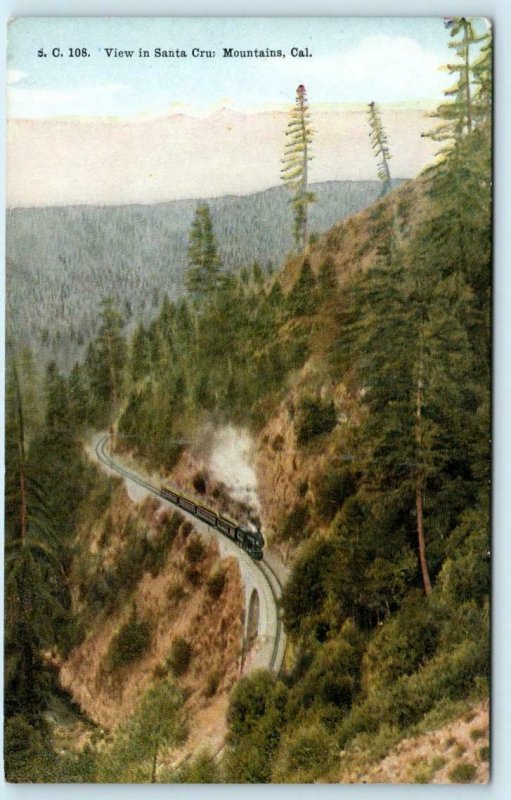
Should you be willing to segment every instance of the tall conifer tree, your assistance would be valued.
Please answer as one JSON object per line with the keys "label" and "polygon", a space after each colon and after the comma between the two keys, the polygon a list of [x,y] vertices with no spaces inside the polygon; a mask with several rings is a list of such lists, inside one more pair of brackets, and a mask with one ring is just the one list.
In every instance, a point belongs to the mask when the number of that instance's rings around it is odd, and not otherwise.
{"label": "tall conifer tree", "polygon": [[315,199],[314,193],[310,192],[308,188],[308,164],[312,157],[309,149],[312,142],[312,128],[310,122],[310,115],[305,86],[301,84],[297,87],[295,105],[291,111],[286,133],[287,140],[282,161],[281,179],[293,195],[291,201],[294,214],[294,237],[297,248],[303,248],[307,245],[308,225],[308,207]]}
{"label": "tall conifer tree", "polygon": [[220,278],[221,262],[209,207],[205,202],[197,206],[189,237],[188,256],[188,270],[186,276],[186,288],[198,299],[202,298],[217,287]]}
{"label": "tall conifer tree", "polygon": [[382,183],[382,195],[387,194],[391,188],[391,180],[390,171],[388,163],[391,157],[388,142],[388,137],[382,122],[380,112],[374,101],[368,105],[369,110],[368,114],[369,118],[370,131],[369,135],[372,147],[378,160],[378,175]]}

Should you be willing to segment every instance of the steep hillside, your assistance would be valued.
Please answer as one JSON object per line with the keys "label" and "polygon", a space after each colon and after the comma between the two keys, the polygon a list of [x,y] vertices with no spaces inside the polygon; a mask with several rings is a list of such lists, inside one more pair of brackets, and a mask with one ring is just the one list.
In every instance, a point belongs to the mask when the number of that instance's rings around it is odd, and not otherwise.
{"label": "steep hillside", "polygon": [[[219,747],[225,734],[225,717],[229,692],[238,677],[244,611],[239,571],[233,559],[220,560],[216,543],[205,544],[179,514],[165,511],[152,499],[137,505],[129,501],[123,489],[119,488],[104,514],[89,531],[82,530],[72,581],[75,607],[85,628],[83,641],[60,663],[60,682],[87,717],[111,733],[134,712],[148,688],[171,674],[185,694],[185,715],[190,722],[188,737],[183,746],[185,754],[201,746]],[[136,625],[147,627],[147,640],[137,653],[131,640],[119,651],[119,632],[135,632]],[[176,641],[185,642],[188,649],[186,664],[175,666],[173,655]],[[120,587],[116,591],[116,575],[121,579]]]}
{"label": "steep hillside", "polygon": [[[341,753],[342,768],[340,783],[423,783],[442,784],[471,782],[478,784],[489,783],[489,703],[485,701],[470,708],[451,722],[426,733],[419,733],[404,740],[385,757],[367,769],[369,760],[368,755]],[[358,759],[359,765],[358,770],[354,765]],[[348,767],[351,755],[352,763]]]}

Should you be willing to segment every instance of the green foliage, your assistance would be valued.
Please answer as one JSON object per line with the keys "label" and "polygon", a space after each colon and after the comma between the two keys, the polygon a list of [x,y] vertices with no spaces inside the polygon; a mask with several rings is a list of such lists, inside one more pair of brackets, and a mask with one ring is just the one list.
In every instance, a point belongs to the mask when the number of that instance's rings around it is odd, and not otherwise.
{"label": "green foliage", "polygon": [[183,636],[178,636],[173,640],[170,652],[167,658],[167,663],[173,674],[176,677],[182,676],[188,669],[192,658],[192,649],[190,644]]}
{"label": "green foliage", "polygon": [[218,247],[214,233],[210,210],[208,204],[202,203],[197,206],[189,237],[188,258],[189,268],[186,277],[187,288],[190,293],[201,299],[215,288],[220,278],[221,261],[218,252]]}
{"label": "green foliage", "polygon": [[392,686],[401,676],[412,674],[436,652],[439,637],[440,625],[430,604],[426,603],[420,594],[411,593],[397,614],[383,625],[371,641],[364,656],[364,674],[366,685],[373,692],[379,692],[383,687]]}
{"label": "green foliage", "polygon": [[309,513],[308,506],[303,502],[299,502],[291,511],[291,512],[282,519],[277,534],[279,539],[284,541],[303,542],[307,537],[308,533]]}
{"label": "green foliage", "polygon": [[315,195],[308,188],[308,162],[313,158],[310,154],[310,145],[312,141],[312,129],[310,123],[310,113],[305,88],[302,84],[297,87],[295,105],[290,113],[286,134],[288,138],[282,163],[281,178],[285,185],[292,193],[291,203],[293,208],[295,224],[294,229],[295,242],[297,247],[306,247],[308,232],[307,220],[308,216],[308,205],[315,201]]}
{"label": "green foliage", "polygon": [[257,670],[237,683],[231,696],[227,718],[229,726],[228,745],[225,768],[227,782],[265,783],[271,781],[271,769],[272,757],[279,742],[284,716],[286,693],[285,687],[270,673],[264,670]]}
{"label": "green foliage", "polygon": [[221,568],[215,567],[208,577],[206,584],[207,590],[209,594],[213,599],[218,600],[222,594],[226,583],[226,578],[225,571]]}
{"label": "green foliage", "polygon": [[194,536],[187,544],[185,552],[187,560],[192,564],[197,564],[205,557],[206,548],[202,539],[198,536]]}
{"label": "green foliage", "polygon": [[87,351],[86,366],[92,397],[95,421],[106,421],[112,412],[116,408],[123,389],[124,379],[124,372],[127,355],[126,343],[122,335],[123,321],[111,298],[105,298],[101,304],[100,323],[98,335],[95,341],[90,343]]}
{"label": "green foliage", "polygon": [[213,697],[216,693],[220,684],[221,676],[219,672],[216,670],[208,673],[206,680],[206,685],[204,691],[204,695],[209,698]]}
{"label": "green foliage", "polygon": [[448,776],[451,783],[472,783],[477,771],[476,766],[467,762],[457,764],[449,771]]}
{"label": "green foliage", "polygon": [[317,480],[313,488],[315,503],[314,508],[319,517],[324,521],[331,521],[347,499],[355,493],[357,486],[357,474],[349,467],[329,471],[321,475]]}
{"label": "green foliage", "polygon": [[147,689],[133,716],[118,731],[111,747],[102,754],[98,764],[98,779],[102,782],[157,783],[160,755],[169,748],[184,743],[187,734],[183,710],[183,695],[170,680],[166,679]]}
{"label": "green foliage", "polygon": [[4,748],[6,779],[10,782],[21,783],[39,782],[49,779],[50,766],[54,756],[51,745],[40,726],[37,727],[21,714],[17,714],[6,719],[4,731]]}
{"label": "green foliage", "polygon": [[378,176],[382,182],[382,196],[391,190],[391,178],[388,163],[391,157],[388,142],[388,137],[381,120],[380,111],[373,100],[369,105],[368,115],[369,119],[371,145],[376,157],[380,159],[378,163]]}
{"label": "green foliage", "polygon": [[114,670],[127,665],[141,658],[149,647],[151,640],[152,632],[150,623],[146,620],[137,618],[133,616],[128,622],[123,625],[113,638],[110,645],[108,653],[108,661],[110,668]]}
{"label": "green foliage", "polygon": [[193,479],[193,485],[195,490],[200,494],[205,494],[207,487],[207,482],[206,475],[202,472],[197,472]]}
{"label": "green foliage", "polygon": [[303,262],[298,278],[295,282],[288,296],[286,305],[291,316],[296,316],[309,315],[315,312],[318,306],[317,285],[316,280],[311,268],[309,260],[306,258]]}
{"label": "green foliage", "polygon": [[301,401],[297,423],[297,441],[299,445],[304,445],[316,437],[322,434],[331,432],[337,423],[337,418],[334,405],[332,401],[325,403],[318,399],[314,399],[309,397],[305,397]]}
{"label": "green foliage", "polygon": [[350,708],[360,689],[361,660],[364,644],[363,638],[352,623],[346,622],[338,636],[319,645],[314,642],[308,661],[310,661],[306,669],[297,673],[294,684],[290,690],[288,701],[288,714],[291,719],[298,719],[312,712],[329,727],[333,727],[339,722],[340,716]]}
{"label": "green foliage", "polygon": [[281,742],[279,749],[275,757],[272,780],[278,783],[313,783],[335,766],[338,758],[338,750],[335,739],[320,722],[307,722],[300,725],[286,735]]}
{"label": "green foliage", "polygon": [[162,774],[162,782],[186,784],[215,784],[223,782],[220,768],[215,759],[215,755],[206,749],[201,751],[176,772],[170,774],[167,782]]}
{"label": "green foliage", "polygon": [[490,750],[489,746],[484,746],[479,749],[479,757],[481,761],[489,762],[490,758]]}
{"label": "green foliage", "polygon": [[313,626],[321,616],[324,603],[327,597],[327,591],[325,585],[325,575],[328,571],[334,550],[333,545],[330,541],[319,539],[313,539],[305,544],[293,565],[293,569],[282,595],[282,605],[284,620],[287,630],[293,633],[298,633],[302,625]]}

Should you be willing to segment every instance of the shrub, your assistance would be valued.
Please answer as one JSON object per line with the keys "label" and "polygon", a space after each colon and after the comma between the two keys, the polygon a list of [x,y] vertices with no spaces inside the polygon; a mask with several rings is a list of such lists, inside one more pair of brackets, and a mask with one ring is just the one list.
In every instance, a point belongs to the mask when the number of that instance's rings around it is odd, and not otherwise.
{"label": "shrub", "polygon": [[470,738],[474,741],[484,737],[485,735],[485,730],[481,728],[475,728],[471,730],[470,731]]}
{"label": "shrub", "polygon": [[466,762],[455,765],[448,773],[449,780],[453,783],[471,783],[475,776],[477,770],[475,765]]}
{"label": "shrub", "polygon": [[188,595],[183,585],[180,581],[174,581],[169,584],[167,591],[167,599],[171,602],[177,603],[182,600]]}
{"label": "shrub", "polygon": [[313,539],[307,543],[294,563],[292,571],[282,596],[282,605],[286,629],[292,633],[298,633],[301,625],[309,619],[312,615],[319,616],[327,594],[325,583],[325,579],[328,574],[334,549],[330,541],[322,539]]}
{"label": "shrub", "polygon": [[206,680],[206,685],[204,690],[204,694],[208,699],[215,695],[218,689],[220,683],[221,677],[220,673],[216,670],[209,673]]}
{"label": "shrub", "polygon": [[401,676],[411,674],[435,652],[439,633],[439,626],[430,607],[421,596],[410,595],[408,601],[394,617],[387,621],[372,640],[364,657],[365,681],[368,690],[378,690],[385,685],[390,686]]}
{"label": "shrub", "polygon": [[314,487],[315,501],[315,508],[322,520],[327,521],[332,520],[347,498],[353,495],[356,491],[357,477],[355,473],[349,468],[344,468],[337,472],[331,472],[321,475],[320,479]]}
{"label": "shrub", "polygon": [[168,666],[164,663],[160,663],[155,666],[153,670],[153,676],[157,679],[162,679],[166,677],[168,673]]}
{"label": "shrub", "polygon": [[299,445],[303,445],[307,443],[312,439],[324,433],[328,433],[335,427],[337,420],[333,401],[326,403],[310,398],[304,398],[301,402],[297,425],[297,441]]}
{"label": "shrub", "polygon": [[335,740],[321,724],[317,722],[303,723],[288,734],[281,743],[275,762],[273,777],[277,782],[291,782],[310,783],[324,774],[335,764],[337,751]]}
{"label": "shrub", "polygon": [[201,572],[194,567],[191,566],[186,569],[185,574],[186,578],[192,586],[196,588],[200,585],[202,580],[202,576]]}
{"label": "shrub", "polygon": [[215,755],[205,749],[182,767],[176,773],[174,769],[169,769],[168,776],[162,769],[159,775],[160,782],[169,783],[192,784],[213,784],[222,782],[222,777],[220,768],[215,759]]}
{"label": "shrub", "polygon": [[183,515],[179,511],[174,511],[171,516],[165,516],[161,522],[162,528],[162,540],[161,538],[162,546],[166,552],[174,540],[181,525],[184,521]]}
{"label": "shrub", "polygon": [[271,695],[275,682],[275,678],[270,672],[261,669],[253,672],[239,681],[236,685],[231,695],[227,719],[230,730],[229,738],[230,742],[238,742],[242,736],[251,733],[257,723],[264,715],[271,702]]}
{"label": "shrub", "polygon": [[192,482],[194,488],[199,494],[203,494],[206,492],[207,486],[206,480],[206,476],[203,472],[199,472],[195,474]]}
{"label": "shrub", "polygon": [[176,677],[183,675],[187,670],[190,664],[192,653],[192,648],[188,641],[183,637],[177,637],[172,643],[171,650],[166,663]]}
{"label": "shrub", "polygon": [[132,618],[124,625],[113,638],[109,648],[108,659],[111,668],[115,669],[130,663],[138,659],[145,653],[149,646],[151,638],[151,626],[147,620]]}
{"label": "shrub", "polygon": [[191,564],[196,564],[202,560],[205,554],[205,547],[204,543],[201,538],[197,536],[191,539],[188,544],[186,548],[186,556],[188,560]]}
{"label": "shrub", "polygon": [[281,452],[283,449],[284,444],[284,440],[283,435],[279,434],[273,439],[272,446],[273,450],[276,452]]}
{"label": "shrub", "polygon": [[302,480],[298,485],[298,495],[302,498],[307,494],[308,488],[309,488],[308,483],[306,480]]}
{"label": "shrub", "polygon": [[214,599],[219,599],[223,591],[226,581],[225,573],[221,568],[216,568],[210,573],[206,584],[209,595]]}
{"label": "shrub", "polygon": [[280,523],[278,533],[278,538],[283,541],[292,541],[299,542],[307,537],[307,526],[309,519],[309,513],[307,505],[303,502],[297,504],[287,516],[284,516]]}
{"label": "shrub", "polygon": [[317,649],[313,660],[306,674],[297,683],[290,692],[289,707],[291,716],[299,714],[303,709],[314,708],[315,714],[321,714],[323,710],[328,709],[331,715],[335,709],[342,710],[349,708],[359,688],[360,670],[360,660],[362,649],[362,642],[352,643],[342,636],[326,642]]}
{"label": "shrub", "polygon": [[490,755],[490,750],[489,746],[484,746],[479,749],[479,757],[481,761],[489,761]]}
{"label": "shrub", "polygon": [[193,527],[190,521],[186,520],[181,526],[181,533],[184,538],[187,538],[192,531]]}

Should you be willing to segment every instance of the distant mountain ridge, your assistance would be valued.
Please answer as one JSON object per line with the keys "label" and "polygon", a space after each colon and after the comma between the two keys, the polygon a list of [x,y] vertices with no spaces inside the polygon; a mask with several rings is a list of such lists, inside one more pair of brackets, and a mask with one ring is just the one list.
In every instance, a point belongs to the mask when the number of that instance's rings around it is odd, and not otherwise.
{"label": "distant mountain ridge", "polygon": [[[183,294],[187,259],[188,235],[198,200],[176,200],[153,205],[44,207],[11,209],[7,213],[7,331],[15,341],[28,343],[38,351],[43,343],[42,359],[56,358],[62,366],[69,367],[94,333],[99,303],[104,296],[114,297],[129,324],[150,318],[166,292],[172,300]],[[224,266],[229,270],[238,270],[257,261],[263,267],[277,268],[293,246],[292,235],[293,221],[288,192],[282,186],[246,196],[225,196],[208,200]],[[321,233],[338,221],[369,206],[379,195],[382,185],[377,181],[334,181],[312,185],[317,200],[310,208],[310,231]]]}

